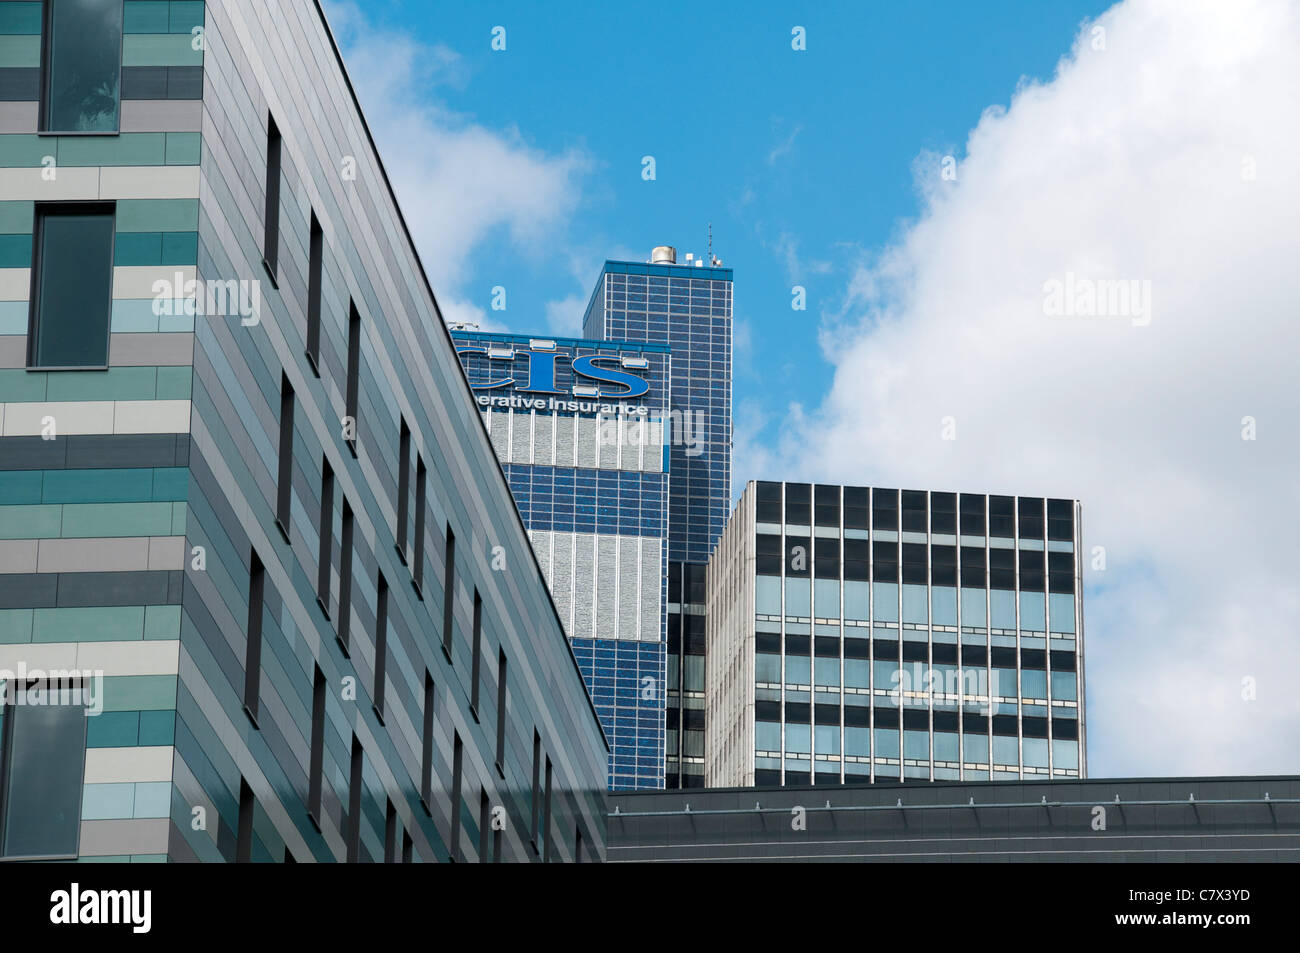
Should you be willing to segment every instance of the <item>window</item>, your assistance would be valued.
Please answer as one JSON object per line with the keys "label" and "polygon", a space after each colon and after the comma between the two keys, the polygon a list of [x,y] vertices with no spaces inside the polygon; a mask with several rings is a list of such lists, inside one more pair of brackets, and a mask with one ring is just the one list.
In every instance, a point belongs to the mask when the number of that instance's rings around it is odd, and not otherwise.
{"label": "window", "polygon": [[443,636],[442,647],[448,661],[452,662],[454,573],[455,561],[455,535],[449,524],[446,533],[444,576],[444,601]]}
{"label": "window", "polygon": [[450,860],[457,861],[461,860],[460,849],[461,815],[462,806],[461,799],[463,760],[463,747],[460,735],[454,732],[452,781],[451,790],[451,816],[452,824],[450,840]]}
{"label": "window", "polygon": [[399,557],[405,565],[407,559],[407,526],[409,510],[408,500],[411,439],[410,430],[404,418],[400,418],[397,505],[396,548]]}
{"label": "window", "polygon": [[574,854],[574,863],[581,863],[583,859],[583,840],[580,826],[575,829]]}
{"label": "window", "polygon": [[342,507],[339,608],[339,615],[337,640],[345,657],[349,657],[350,608],[352,579],[354,519],[351,507],[345,497]]}
{"label": "window", "polygon": [[535,728],[533,743],[531,803],[531,815],[530,838],[534,851],[537,852],[539,841],[539,811],[540,805],[541,757],[541,747],[540,736]]}
{"label": "window", "polygon": [[360,845],[363,751],[360,741],[354,733],[352,740],[349,791],[349,801],[346,831],[346,862],[353,863],[360,861]]}
{"label": "window", "polygon": [[387,646],[387,623],[389,590],[384,575],[380,572],[378,578],[378,587],[376,617],[375,658],[374,708],[381,725],[384,719],[385,685]]}
{"label": "window", "polygon": [[260,671],[265,579],[264,566],[254,551],[251,556],[245,668],[244,709],[256,727],[259,707]]}
{"label": "window", "polygon": [[251,788],[241,776],[237,828],[236,853],[235,859],[237,863],[249,863],[252,858],[253,826],[255,798]]}
{"label": "window", "polygon": [[496,748],[495,764],[499,775],[504,779],[507,700],[507,658],[503,650],[499,651],[498,674]]}
{"label": "window", "polygon": [[54,688],[50,682],[11,683],[0,682],[3,705],[0,709],[0,798],[3,807],[0,855],[7,857],[74,857],[78,852],[86,744],[87,717],[84,706],[75,704],[27,704],[17,694],[34,690],[82,692],[79,682],[68,688]]}
{"label": "window", "polygon": [[320,377],[320,333],[323,255],[323,231],[314,212],[311,213],[310,224],[309,261],[306,344],[306,354],[315,376]]}
{"label": "window", "polygon": [[293,468],[294,390],[286,374],[282,373],[279,431],[279,453],[277,487],[276,524],[287,543],[290,540],[292,476]]}
{"label": "window", "polygon": [[414,551],[413,580],[418,596],[423,599],[422,591],[424,562],[424,534],[426,507],[426,468],[421,455],[417,454],[416,473],[416,499]]}
{"label": "window", "polygon": [[552,816],[552,783],[553,773],[551,761],[547,756],[545,767],[544,815],[541,835],[543,839],[543,862],[547,863],[551,862],[551,840],[550,836]]}
{"label": "window", "polygon": [[432,778],[434,711],[435,691],[432,675],[426,669],[423,699],[422,751],[421,770],[421,799],[426,811],[430,813]]}
{"label": "window", "polygon": [[56,205],[36,204],[33,257],[30,296],[28,367],[39,368],[85,367],[102,369],[108,365],[113,272],[114,205],[101,203],[75,203]]}
{"label": "window", "polygon": [[277,279],[279,228],[279,204],[281,168],[281,136],[274,119],[268,114],[266,178],[265,185],[265,203],[264,262],[273,284]]}
{"label": "window", "polygon": [[409,831],[404,830],[402,840],[401,863],[408,864],[413,862],[413,841]]}
{"label": "window", "polygon": [[478,851],[480,864],[489,862],[491,815],[491,806],[489,797],[485,788],[480,787],[479,835]]}
{"label": "window", "polygon": [[473,606],[471,693],[470,711],[476,722],[479,720],[478,710],[479,705],[481,674],[482,613],[482,599],[475,586]]}
{"label": "window", "polygon": [[360,316],[354,302],[350,302],[348,337],[347,372],[345,398],[345,438],[352,455],[356,455],[359,379],[361,324]]}
{"label": "window", "polygon": [[123,7],[121,0],[49,0],[45,5],[41,131],[67,133],[117,132],[119,126],[120,79],[122,62]]}
{"label": "window", "polygon": [[397,863],[398,821],[396,809],[390,798],[387,800],[385,832],[384,863]]}
{"label": "window", "polygon": [[308,808],[309,816],[317,830],[321,830],[323,774],[323,758],[327,681],[323,672],[316,665],[314,675],[310,749]]}
{"label": "window", "polygon": [[320,502],[317,601],[328,620],[330,613],[330,582],[332,551],[333,500],[335,479],[333,470],[327,458],[322,458],[322,485]]}

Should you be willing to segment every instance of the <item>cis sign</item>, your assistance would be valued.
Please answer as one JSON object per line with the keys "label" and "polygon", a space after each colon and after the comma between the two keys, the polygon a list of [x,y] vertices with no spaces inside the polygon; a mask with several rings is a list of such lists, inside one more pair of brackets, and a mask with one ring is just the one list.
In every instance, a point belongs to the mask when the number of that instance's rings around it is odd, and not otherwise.
{"label": "cis sign", "polygon": [[[623,399],[644,396],[649,390],[649,383],[636,375],[601,365],[597,362],[618,362],[620,358],[609,355],[587,355],[571,359],[571,366],[575,376],[597,382],[598,397]],[[557,351],[520,349],[514,352],[528,355],[528,379],[526,385],[516,385],[516,392],[559,394],[566,393],[555,386],[555,360],[561,356]],[[513,354],[509,357],[495,357],[486,346],[464,345],[456,348],[458,354],[478,353],[490,360],[514,360]],[[512,375],[483,383],[470,385],[476,390],[496,389],[518,384]],[[614,385],[624,389],[614,390],[600,387],[601,384]]]}

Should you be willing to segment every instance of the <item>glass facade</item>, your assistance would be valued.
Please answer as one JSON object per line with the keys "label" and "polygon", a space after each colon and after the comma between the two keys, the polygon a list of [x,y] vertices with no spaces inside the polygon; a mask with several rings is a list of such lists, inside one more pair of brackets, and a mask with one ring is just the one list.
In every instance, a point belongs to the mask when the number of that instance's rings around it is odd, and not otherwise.
{"label": "glass facade", "polygon": [[612,790],[662,787],[665,743],[664,684],[669,473],[664,444],[671,359],[666,346],[458,331],[452,333],[491,441],[505,473],[610,745],[609,785]]}
{"label": "glass facade", "polygon": [[1076,501],[871,488],[760,482],[749,484],[710,567],[708,611],[717,631],[710,634],[709,652],[731,660],[745,644],[754,647],[730,668],[710,675],[708,703],[718,722],[709,757],[709,786],[837,783],[890,780],[977,780],[1082,776],[1085,771],[1078,508]]}
{"label": "glass facade", "polygon": [[668,532],[669,548],[667,638],[668,657],[666,787],[700,786],[704,773],[704,578],[709,557],[726,523],[730,502],[731,398],[733,274],[730,269],[710,266],[606,261],[583,320],[586,337],[639,341],[668,346],[674,357],[669,400],[672,426],[668,434],[670,469]]}

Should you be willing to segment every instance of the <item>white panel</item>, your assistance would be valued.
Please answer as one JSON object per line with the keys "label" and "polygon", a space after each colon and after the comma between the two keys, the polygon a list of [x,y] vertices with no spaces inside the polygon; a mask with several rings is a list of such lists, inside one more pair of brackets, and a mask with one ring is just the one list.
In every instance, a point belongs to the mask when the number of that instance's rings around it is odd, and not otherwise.
{"label": "white panel", "polygon": [[638,607],[638,538],[630,536],[618,536],[618,563],[619,585],[618,628],[623,638],[637,639]]}
{"label": "white panel", "polygon": [[553,569],[552,595],[567,636],[572,638],[573,594],[573,534],[565,533],[554,533],[553,538],[554,552],[552,565]]}
{"label": "white panel", "polygon": [[596,638],[619,638],[620,634],[617,623],[617,605],[618,591],[616,581],[616,566],[617,536],[603,535],[597,537],[598,555],[596,578]]}
{"label": "white panel", "polygon": [[[154,288],[155,282],[162,281],[174,292],[167,297],[174,297],[183,301],[185,283],[196,279],[197,270],[195,265],[148,265],[144,266],[115,266],[113,272],[112,295],[114,299],[153,299],[156,295]],[[176,288],[178,273],[181,277],[181,288]],[[218,308],[221,298],[217,296]],[[212,290],[212,286],[208,284],[207,289]]]}
{"label": "white panel", "polygon": [[641,614],[640,637],[643,641],[660,641],[662,637],[660,622],[663,572],[661,542],[657,537],[641,537],[641,548],[640,607]]}
{"label": "white panel", "polygon": [[505,411],[494,409],[491,413],[491,422],[490,435],[493,449],[499,461],[504,462],[508,460],[509,442],[509,414]]}
{"label": "white panel", "polygon": [[549,588],[552,586],[551,570],[552,566],[551,549],[551,533],[547,531],[529,530],[527,531],[543,575]]}
{"label": "white panel", "polygon": [[190,401],[186,400],[115,401],[114,434],[189,433]]}
{"label": "white panel", "polygon": [[572,417],[555,417],[555,424],[556,437],[555,444],[555,466],[560,467],[571,467],[575,465],[574,428],[576,419]]}
{"label": "white panel", "polygon": [[173,749],[169,746],[90,748],[86,751],[84,783],[145,782],[170,781],[172,776]]}
{"label": "white panel", "polygon": [[[99,170],[99,199],[174,199],[199,197],[200,166],[105,166]],[[62,179],[68,170],[60,169],[58,178]]]}
{"label": "white panel", "polygon": [[[60,166],[55,180],[43,179],[44,168],[0,168],[0,201],[33,201],[93,200],[100,197],[100,167],[76,167]],[[191,197],[197,197],[197,180],[198,166],[193,168],[195,173],[195,191]]]}
{"label": "white panel", "polygon": [[618,467],[619,455],[619,435],[620,421],[618,417],[601,417],[595,420],[598,451],[597,466],[602,469],[614,469]]}
{"label": "white panel", "polygon": [[593,638],[594,608],[595,593],[590,583],[594,568],[595,538],[593,534],[580,533],[575,535],[574,573],[575,577],[573,638]]}
{"label": "white panel", "polygon": [[661,418],[656,418],[649,421],[646,428],[647,434],[642,469],[647,472],[662,472],[663,423]]}
{"label": "white panel", "polygon": [[39,436],[45,426],[43,419],[47,417],[53,418],[55,430],[58,436],[81,434],[113,434],[114,401],[86,401],[82,402],[14,402],[3,406],[3,436]]}
{"label": "white panel", "polygon": [[[30,294],[31,272],[30,268],[0,268],[0,301],[11,302],[27,302]],[[26,333],[26,308],[24,308],[24,328],[21,333]]]}
{"label": "white panel", "polygon": [[576,448],[576,466],[580,467],[593,468],[597,467],[596,448],[596,427],[594,418],[588,417],[576,417],[577,425]]}
{"label": "white panel", "polygon": [[636,416],[625,420],[622,445],[621,468],[625,470],[638,471],[642,469],[641,451],[646,438],[647,425],[644,417]]}
{"label": "white panel", "polygon": [[534,418],[534,463],[538,465],[551,465],[554,460],[554,440],[555,420],[554,416],[547,414],[536,414]]}
{"label": "white panel", "polygon": [[530,411],[512,411],[512,421],[511,462],[519,464],[532,464],[532,422],[534,414]]}

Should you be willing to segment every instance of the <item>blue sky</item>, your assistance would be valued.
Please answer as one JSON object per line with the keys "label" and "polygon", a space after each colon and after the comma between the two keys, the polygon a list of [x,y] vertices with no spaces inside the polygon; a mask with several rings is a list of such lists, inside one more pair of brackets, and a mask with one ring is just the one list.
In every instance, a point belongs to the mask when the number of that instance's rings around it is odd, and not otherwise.
{"label": "blue sky", "polygon": [[[397,32],[441,51],[424,91],[437,109],[513,138],[542,154],[578,156],[571,200],[548,239],[523,241],[504,223],[483,233],[456,286],[466,300],[487,309],[493,285],[507,287],[507,309],[488,318],[514,331],[544,330],[567,313],[575,328],[605,257],[646,258],[657,243],[702,255],[712,220],[715,253],[735,271],[738,328],[735,397],[741,427],[776,427],[787,403],[815,404],[826,392],[831,368],[821,355],[816,332],[822,312],[839,313],[854,266],[888,240],[918,208],[912,167],[924,153],[960,155],[967,135],[987,107],[1008,102],[1022,76],[1049,78],[1081,23],[1107,7],[1101,2],[906,3],[818,4],[794,14],[789,3],[701,4],[638,4],[587,4],[378,2],[364,6],[372,30]],[[807,288],[807,311],[790,310],[793,285]],[[642,180],[642,156],[656,158],[656,180]],[[791,49],[793,26],[806,29],[806,50]],[[505,27],[506,50],[491,50],[492,29]],[[736,472],[737,482],[764,474]]]}
{"label": "blue sky", "polygon": [[[715,253],[735,272],[735,487],[754,477],[1077,498],[1083,503],[1089,770],[1095,777],[1300,771],[1300,640],[1294,540],[1300,537],[1300,458],[1293,439],[1300,408],[1292,358],[1299,350],[1300,180],[1294,174],[1300,116],[1300,7],[1289,0],[1125,0],[1117,3],[825,3],[791,14],[789,4],[468,4],[327,0],[331,23],[445,316],[496,329],[574,334],[604,258],[644,260],[658,243],[701,255],[711,220]],[[1143,289],[1140,312],[1052,311],[1047,289],[1076,280]],[[807,288],[807,311],[791,310],[791,286]],[[489,310],[496,285],[506,289],[506,311]],[[806,51],[791,49],[792,27],[806,29]],[[641,179],[644,155],[655,157],[656,180]],[[956,178],[939,175],[943,155],[956,158]],[[491,49],[495,26],[505,27],[505,51]]]}

